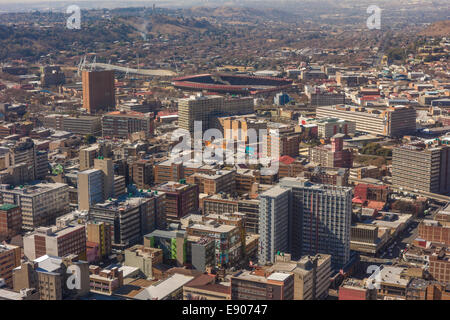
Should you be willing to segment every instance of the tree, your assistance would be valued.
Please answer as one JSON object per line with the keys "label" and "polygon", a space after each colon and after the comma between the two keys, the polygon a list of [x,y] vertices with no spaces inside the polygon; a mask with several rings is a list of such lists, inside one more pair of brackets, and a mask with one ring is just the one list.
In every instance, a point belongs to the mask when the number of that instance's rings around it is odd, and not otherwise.
{"label": "tree", "polygon": [[84,138],[85,145],[86,144],[92,144],[96,142],[97,141],[96,137],[90,134],[87,134]]}

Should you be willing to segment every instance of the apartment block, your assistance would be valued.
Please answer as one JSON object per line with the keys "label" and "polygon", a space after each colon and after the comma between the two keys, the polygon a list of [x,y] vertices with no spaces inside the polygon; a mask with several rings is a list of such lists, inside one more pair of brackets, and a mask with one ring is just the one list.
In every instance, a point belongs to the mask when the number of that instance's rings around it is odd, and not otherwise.
{"label": "apartment block", "polygon": [[440,194],[444,194],[450,192],[450,147],[446,146],[427,146],[421,143],[416,143],[393,148],[392,173],[392,182],[394,186]]}
{"label": "apartment block", "polygon": [[90,169],[80,172],[78,175],[78,206],[79,210],[89,210],[90,207],[95,204],[104,201],[104,186],[103,171],[96,169]]}
{"label": "apartment block", "polygon": [[290,252],[293,257],[299,257],[307,255],[326,254],[331,255],[333,269],[338,269],[345,265],[350,259],[350,234],[352,207],[352,189],[348,187],[342,187],[327,185],[315,184],[300,178],[284,178],[279,181],[282,188],[290,190],[290,201],[291,205],[290,212],[289,228],[290,238]]}
{"label": "apartment block", "polygon": [[243,250],[242,249],[243,244],[241,241],[241,229],[237,226],[224,224],[214,220],[209,220],[209,221],[193,223],[186,227],[186,233],[188,236],[205,237],[213,238],[215,242],[215,263],[217,267],[229,267],[241,262]]}
{"label": "apartment block", "polygon": [[[111,225],[103,222],[90,221],[86,223],[87,243],[87,249],[88,261],[99,261],[103,258],[107,257],[111,254],[112,250],[112,242],[113,230]],[[95,245],[98,249],[93,255],[90,260],[89,258],[90,252],[89,247],[94,247]]]}
{"label": "apartment block", "polygon": [[22,212],[20,207],[16,205],[8,204],[4,204],[0,206],[0,238],[7,238],[15,236],[21,232],[22,226]]}
{"label": "apartment block", "polygon": [[352,121],[356,123],[356,131],[360,131],[383,136],[402,136],[416,131],[416,112],[415,108],[403,106],[389,107],[383,110],[352,106],[347,106],[337,105],[335,106],[328,106],[318,107],[316,110],[316,116],[319,118],[336,118],[348,121]]}
{"label": "apartment block", "polygon": [[17,246],[10,245],[4,244],[0,244],[0,278],[4,279],[6,284],[9,288],[13,288],[13,269],[20,266],[21,260],[21,248]]}
{"label": "apartment block", "polygon": [[85,171],[83,170],[91,169],[94,165],[94,161],[95,159],[98,155],[99,149],[98,151],[98,146],[91,146],[91,147],[80,149],[79,153],[80,171]]}
{"label": "apartment block", "polygon": [[197,173],[212,174],[217,171],[217,166],[210,165],[206,165],[199,163],[191,162],[185,163],[174,161],[170,159],[156,164],[154,167],[155,184],[161,184],[166,183],[170,181],[179,181],[186,178],[192,174]]}
{"label": "apartment block", "polygon": [[222,192],[231,194],[235,192],[236,188],[236,184],[235,171],[219,170],[211,174],[201,173],[195,173],[187,177],[186,182],[189,184],[195,184],[199,186],[199,192],[212,195],[213,194],[217,194]]}
{"label": "apartment block", "polygon": [[259,200],[255,199],[236,198],[232,198],[225,194],[223,195],[212,195],[201,199],[201,204],[202,210],[204,214],[221,214],[238,212],[245,215],[245,227],[246,233],[250,233],[257,234],[259,226]]}
{"label": "apartment block", "polygon": [[[154,180],[153,169],[153,165],[150,161],[146,160],[137,160],[129,165],[129,173],[130,183],[135,184],[137,188],[142,189],[148,189],[152,185]],[[178,181],[177,179],[173,181]]]}
{"label": "apartment block", "polygon": [[45,255],[63,257],[70,254],[74,254],[81,260],[86,260],[86,228],[82,225],[68,225],[62,228],[52,227],[40,227],[30,234],[26,235],[23,239],[24,245],[24,254],[28,259],[33,260]]}
{"label": "apartment block", "polygon": [[147,137],[149,137],[153,135],[154,124],[151,115],[137,112],[127,111],[122,110],[120,111],[115,111],[105,114],[102,118],[102,133],[103,137],[108,137],[127,138],[133,133],[140,132],[144,132]]}
{"label": "apartment block", "polygon": [[249,114],[254,112],[253,103],[253,99],[249,98],[233,98],[227,99],[221,96],[203,96],[202,94],[198,94],[185,99],[180,99],[178,103],[179,127],[186,130],[192,134],[194,131],[194,121],[202,121],[202,130],[204,131],[210,128],[219,128],[219,124],[218,117],[236,115]]}
{"label": "apartment block", "polygon": [[196,213],[199,208],[199,189],[198,185],[194,185],[182,184],[171,181],[160,185],[155,189],[159,192],[163,192],[166,195],[165,206],[166,219],[172,222],[179,221],[179,219],[191,213]]}
{"label": "apartment block", "polygon": [[150,198],[128,198],[122,201],[112,199],[102,203],[98,203],[92,206],[90,210],[90,221],[103,222],[112,226],[113,230],[113,247],[126,248],[141,242],[144,235],[154,230],[159,225],[165,225],[161,218],[165,215],[159,211],[163,208],[159,202],[163,199],[164,195],[160,194]]}
{"label": "apartment block", "polygon": [[53,114],[44,117],[44,128],[52,128],[58,130],[66,131],[81,135],[92,135],[97,136],[101,135],[102,130],[101,125],[101,118],[96,116],[75,116],[75,117],[67,115]]}
{"label": "apartment block", "polygon": [[145,247],[142,245],[136,245],[132,247],[125,250],[125,260],[124,265],[139,268],[140,272],[147,278],[154,279],[153,270],[153,266],[163,263],[163,253],[162,249],[151,248],[149,247]]}
{"label": "apartment block", "polygon": [[98,266],[90,265],[89,267],[89,271],[90,291],[96,293],[107,295],[111,295],[118,289],[123,286],[123,272],[116,267],[109,269],[102,269]]}
{"label": "apartment block", "polygon": [[47,226],[55,223],[57,217],[67,212],[69,207],[68,185],[61,183],[38,183],[36,184],[16,187],[12,189],[7,185],[0,185],[0,194],[2,195],[4,204],[10,204],[19,206],[22,211],[22,229],[29,230],[42,226]]}
{"label": "apartment block", "polygon": [[324,118],[326,119],[321,119],[317,121],[318,132],[318,136],[321,138],[328,139],[339,133],[346,135],[344,136],[350,135],[354,135],[356,130],[356,122],[352,121],[342,120],[335,118]]}
{"label": "apartment block", "polygon": [[289,198],[290,194],[289,190],[284,189],[279,186],[275,186],[261,194],[259,198],[260,202],[259,209],[259,230],[260,240],[259,247],[260,249],[258,261],[262,265],[273,262],[278,251],[289,252],[289,221],[290,217],[289,212]]}
{"label": "apartment block", "polygon": [[272,272],[288,272],[294,275],[294,300],[315,300],[327,298],[330,284],[330,279],[332,274],[331,263],[331,256],[326,254],[320,254],[313,256],[305,256],[296,261],[291,260],[291,255],[286,253],[280,253],[275,256],[274,265],[266,269]]}
{"label": "apartment block", "polygon": [[310,149],[310,159],[312,163],[318,164],[321,166],[335,168],[351,168],[353,164],[352,154],[351,150],[343,148],[343,134],[335,134],[331,139],[331,144],[318,146]]}
{"label": "apartment block", "polygon": [[257,270],[253,272],[245,271],[239,271],[231,277],[231,300],[293,300],[294,296],[294,278],[292,274],[286,273],[276,272],[269,274]]}

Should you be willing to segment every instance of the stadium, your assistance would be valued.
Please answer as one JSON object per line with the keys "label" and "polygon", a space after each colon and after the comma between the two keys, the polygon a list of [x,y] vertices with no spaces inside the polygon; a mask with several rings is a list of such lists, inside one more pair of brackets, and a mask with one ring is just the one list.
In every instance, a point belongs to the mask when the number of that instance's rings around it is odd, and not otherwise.
{"label": "stadium", "polygon": [[292,80],[284,78],[266,77],[243,75],[225,74],[220,73],[218,74],[204,74],[173,78],[172,83],[175,88],[192,91],[206,91],[218,93],[240,94],[247,95],[254,95],[254,94],[278,91],[291,87],[292,83]]}

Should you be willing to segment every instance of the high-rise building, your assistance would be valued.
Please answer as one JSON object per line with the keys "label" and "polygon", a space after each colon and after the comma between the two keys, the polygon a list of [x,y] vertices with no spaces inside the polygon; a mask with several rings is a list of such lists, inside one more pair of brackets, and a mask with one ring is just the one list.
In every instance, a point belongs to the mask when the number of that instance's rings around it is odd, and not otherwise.
{"label": "high-rise building", "polygon": [[91,147],[80,149],[79,153],[80,171],[86,170],[92,168],[94,165],[94,160],[98,155],[98,147],[96,146],[91,146]]}
{"label": "high-rise building", "polygon": [[65,256],[71,254],[75,254],[82,260],[86,260],[86,231],[84,225],[68,225],[61,228],[55,227],[39,227],[32,233],[23,238],[24,246],[24,254],[28,259],[33,260],[45,255],[56,256]]}
{"label": "high-rise building", "polygon": [[7,286],[11,288],[13,287],[13,269],[20,266],[21,258],[21,248],[17,246],[10,245],[4,244],[0,244],[0,278],[3,278]]}
{"label": "high-rise building", "polygon": [[[33,261],[23,263],[14,270],[14,291],[28,290],[34,288],[38,291],[40,300],[52,300],[75,299],[82,297],[89,294],[89,266],[86,261],[82,261],[75,255],[70,254],[63,257],[45,255]],[[67,286],[70,276],[72,276],[75,267],[78,287],[72,289]]]}
{"label": "high-rise building", "polygon": [[404,187],[417,190],[440,194],[444,194],[450,192],[450,147],[446,146],[427,146],[422,143],[416,143],[393,148],[392,173],[392,184],[398,187]]}
{"label": "high-rise building", "polygon": [[113,246],[120,248],[126,248],[136,244],[141,243],[144,235],[155,230],[157,226],[165,227],[163,219],[164,214],[160,212],[164,208],[160,201],[164,201],[164,194],[155,194],[150,198],[128,198],[122,201],[118,200],[108,200],[103,203],[98,203],[92,206],[90,210],[90,221],[109,223],[113,228]]}
{"label": "high-rise building", "polygon": [[197,213],[199,206],[199,189],[198,185],[192,185],[176,183],[171,181],[161,185],[156,188],[157,191],[165,193],[166,197],[165,206],[166,217],[169,222],[177,222],[181,218],[191,213]]}
{"label": "high-rise building", "polygon": [[56,218],[68,211],[69,207],[69,197],[68,193],[69,189],[68,185],[61,183],[40,183],[32,185],[20,186],[12,189],[7,185],[0,186],[0,194],[2,195],[4,204],[12,204],[21,207],[22,213],[22,228],[26,230],[31,230],[40,226],[47,226],[55,223]]}
{"label": "high-rise building", "polygon": [[353,164],[352,154],[351,150],[343,148],[343,142],[344,134],[335,134],[331,139],[331,144],[327,145],[321,145],[310,149],[310,161],[317,164],[321,166],[333,168],[351,168]]}
{"label": "high-rise building", "polygon": [[328,295],[328,291],[330,284],[330,280],[332,272],[331,267],[331,256],[326,254],[319,254],[315,256],[305,256],[297,261],[293,261],[290,254],[281,253],[276,255],[274,265],[268,268],[269,271],[278,272],[288,272],[293,274],[294,280],[294,300],[314,300],[326,298]]}
{"label": "high-rise building", "polygon": [[236,188],[235,171],[219,170],[211,174],[203,173],[195,173],[186,178],[186,182],[189,184],[197,184],[199,187],[199,192],[207,194],[229,193],[231,194],[235,192]]}
{"label": "high-rise building", "polygon": [[213,96],[204,96],[201,94],[197,94],[185,99],[180,99],[178,103],[179,127],[188,131],[192,134],[194,131],[194,121],[202,121],[202,130],[204,131],[210,128],[219,128],[219,122],[217,118],[223,116],[227,116],[249,114],[254,112],[253,98],[235,98],[227,99],[224,97],[215,95]]}
{"label": "high-rise building", "polygon": [[259,214],[259,233],[260,237],[259,252],[259,258],[258,260],[261,265],[265,265],[266,263],[273,262],[278,251],[287,252],[289,251],[289,201],[290,191],[279,186],[275,186],[260,195]]}
{"label": "high-rise building", "polygon": [[112,159],[101,157],[98,158],[94,159],[94,169],[101,170],[103,174],[103,180],[104,178],[103,187],[104,199],[106,199],[114,195],[114,172],[113,163]]}
{"label": "high-rise building", "polygon": [[4,204],[0,206],[0,241],[3,238],[12,237],[20,233],[22,226],[22,212],[20,207],[16,205],[10,204]]}
{"label": "high-rise building", "polygon": [[276,272],[269,274],[260,269],[253,272],[247,271],[239,271],[231,277],[231,300],[293,300],[294,296],[294,278],[292,274],[288,273]]}
{"label": "high-rise building", "polygon": [[106,114],[102,117],[102,134],[104,137],[108,137],[127,138],[130,134],[138,132],[144,132],[147,137],[153,136],[154,125],[154,121],[149,113],[146,114],[138,112],[128,111],[120,110],[122,111],[116,111],[110,112]]}
{"label": "high-rise building", "polygon": [[316,110],[316,116],[319,118],[336,118],[344,120],[356,122],[356,130],[373,134],[385,136],[402,136],[416,131],[416,110],[412,107],[403,106],[389,107],[383,110],[352,106],[337,105],[335,106],[328,106],[318,107]]}
{"label": "high-rise building", "polygon": [[341,120],[334,118],[327,118],[317,121],[318,132],[318,136],[322,138],[328,139],[339,133],[346,135],[354,135],[356,130],[356,123],[353,121]]}
{"label": "high-rise building", "polygon": [[257,234],[259,226],[259,206],[260,202],[256,199],[240,199],[232,198],[227,195],[212,195],[201,199],[201,206],[203,214],[221,214],[238,212],[245,215],[245,227],[246,233],[250,233]]}
{"label": "high-rise building", "polygon": [[[80,210],[88,210],[94,203],[102,202],[106,199],[114,195],[115,181],[113,163],[111,159],[106,159],[103,157],[94,158],[94,169],[85,170],[78,173],[78,200]],[[119,193],[123,193],[116,190]]]}
{"label": "high-rise building", "polygon": [[153,164],[148,160],[141,160],[143,159],[132,162],[129,166],[129,176],[131,184],[135,184],[137,188],[142,189],[148,189],[153,183]]}
{"label": "high-rise building", "polygon": [[163,253],[162,249],[152,248],[141,245],[136,245],[132,247],[127,249],[126,249],[124,253],[125,257],[124,265],[133,267],[138,268],[147,278],[154,279],[153,270],[153,266],[163,263]]}
{"label": "high-rise building", "polygon": [[77,134],[84,135],[88,135],[88,134],[97,136],[101,134],[101,118],[98,116],[73,116],[57,114],[53,114],[44,117],[44,128],[52,128],[58,130],[68,131]]}
{"label": "high-rise building", "polygon": [[[107,223],[101,222],[91,221],[86,224],[87,236],[87,246],[90,244],[94,244],[98,245],[97,257],[94,257],[94,261],[107,257],[111,254],[112,248],[112,240],[113,230],[111,225]],[[87,248],[88,262],[89,260],[89,248]]]}
{"label": "high-rise building", "polygon": [[78,173],[78,206],[79,210],[89,210],[91,206],[97,203],[103,202],[105,198],[104,194],[104,175],[102,171],[98,169],[90,169]]}
{"label": "high-rise building", "polygon": [[29,180],[25,181],[21,181],[21,183],[24,183],[45,178],[48,172],[48,156],[47,152],[39,151],[31,138],[22,138],[11,150],[11,159],[10,163],[12,166],[24,163],[26,164],[26,168],[29,172],[26,176]]}
{"label": "high-rise building", "polygon": [[82,75],[83,93],[83,107],[91,114],[95,114],[101,111],[107,111],[114,110],[116,105],[115,92],[114,71],[83,71]]}
{"label": "high-rise building", "polygon": [[187,227],[186,228],[186,232],[188,236],[203,237],[210,237],[214,239],[215,243],[215,263],[217,267],[229,267],[242,263],[242,246],[244,245],[241,240],[241,229],[238,225],[225,224],[221,223],[216,220],[211,220],[203,222],[194,222]]}
{"label": "high-rise building", "polygon": [[352,205],[352,189],[348,187],[341,187],[326,185],[313,184],[301,178],[284,178],[280,180],[280,187],[291,190],[290,204],[291,215],[290,220],[290,252],[294,258],[306,255],[325,254],[330,254],[332,257],[332,265],[334,269],[338,269],[345,265],[350,259],[350,236]]}

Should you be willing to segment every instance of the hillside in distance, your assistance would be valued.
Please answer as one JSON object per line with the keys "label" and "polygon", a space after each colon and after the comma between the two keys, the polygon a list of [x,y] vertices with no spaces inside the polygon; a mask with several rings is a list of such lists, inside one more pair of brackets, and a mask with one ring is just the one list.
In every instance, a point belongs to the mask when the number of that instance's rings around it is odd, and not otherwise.
{"label": "hillside in distance", "polygon": [[208,31],[216,31],[215,27],[205,20],[199,19],[159,15],[152,15],[144,17],[133,17],[132,19],[122,18],[118,19],[123,23],[128,24],[139,32],[154,35],[162,34],[167,35],[179,35],[185,33],[202,33]]}
{"label": "hillside in distance", "polygon": [[432,24],[427,27],[421,32],[420,31],[420,35],[427,36],[438,36],[436,37],[443,36],[447,36],[447,38],[450,34],[450,20],[445,20],[443,21],[439,21]]}
{"label": "hillside in distance", "polygon": [[300,18],[296,15],[288,12],[271,8],[263,9],[257,9],[245,7],[239,7],[223,6],[214,8],[208,7],[194,7],[183,10],[183,15],[194,17],[203,17],[212,18],[218,21],[229,22],[247,22],[254,23],[264,21],[287,22],[298,22]]}

